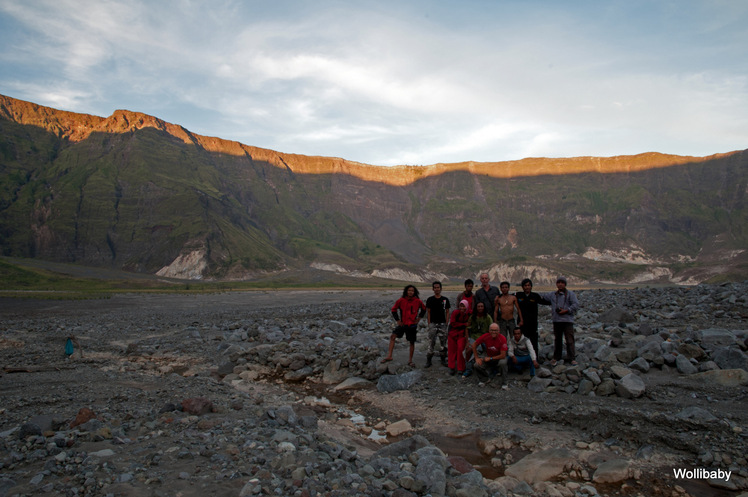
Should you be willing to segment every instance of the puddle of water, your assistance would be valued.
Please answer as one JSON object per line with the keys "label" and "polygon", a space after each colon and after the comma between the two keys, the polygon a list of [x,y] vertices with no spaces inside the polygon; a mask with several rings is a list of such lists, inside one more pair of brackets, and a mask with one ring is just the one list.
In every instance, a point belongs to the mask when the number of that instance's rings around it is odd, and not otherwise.
{"label": "puddle of water", "polygon": [[440,434],[433,434],[429,436],[434,444],[444,452],[447,456],[458,456],[462,457],[467,461],[486,478],[492,480],[504,475],[503,470],[494,467],[491,463],[490,459],[481,452],[478,446],[478,442],[481,438],[476,431],[466,436],[457,438],[447,436]]}

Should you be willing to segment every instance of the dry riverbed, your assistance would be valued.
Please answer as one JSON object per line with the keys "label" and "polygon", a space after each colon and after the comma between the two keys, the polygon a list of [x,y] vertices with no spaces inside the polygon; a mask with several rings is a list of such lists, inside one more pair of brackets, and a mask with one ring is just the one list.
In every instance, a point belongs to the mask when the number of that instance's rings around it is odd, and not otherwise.
{"label": "dry riverbed", "polygon": [[[453,496],[492,495],[585,496],[589,495],[736,496],[748,491],[748,435],[747,284],[682,288],[581,291],[577,336],[580,366],[549,366],[547,360],[532,382],[528,375],[509,374],[509,391],[450,375],[440,364],[425,370],[425,329],[419,333],[415,371],[407,366],[407,346],[398,342],[393,363],[380,365],[393,324],[389,311],[398,291],[323,291],[235,292],[191,296],[127,294],[91,301],[0,299],[0,398],[0,495],[173,495],[187,496],[310,495]],[[79,342],[71,358],[65,355],[65,339],[73,334]],[[544,331],[540,356],[548,358],[551,340]],[[548,331],[547,314],[542,313],[541,326]]]}

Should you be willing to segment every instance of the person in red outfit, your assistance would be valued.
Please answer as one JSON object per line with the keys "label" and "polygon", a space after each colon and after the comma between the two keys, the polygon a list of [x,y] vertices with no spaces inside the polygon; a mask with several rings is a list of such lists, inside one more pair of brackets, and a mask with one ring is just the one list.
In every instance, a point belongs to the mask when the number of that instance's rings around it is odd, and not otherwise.
{"label": "person in red outfit", "polygon": [[463,354],[467,340],[467,326],[470,316],[467,311],[468,301],[462,300],[459,304],[457,309],[453,312],[450,318],[447,349],[448,353],[448,366],[450,370],[450,375],[455,375],[457,371],[461,374],[464,373],[466,367],[465,358]]}
{"label": "person in red outfit", "polygon": [[415,367],[413,360],[417,330],[417,326],[420,320],[426,313],[426,308],[424,303],[420,300],[417,288],[413,285],[406,285],[403,291],[402,297],[396,301],[391,310],[393,317],[397,321],[397,326],[391,335],[389,344],[388,355],[380,362],[385,363],[393,360],[392,356],[394,349],[396,339],[405,335],[407,340],[410,344],[408,366]]}
{"label": "person in red outfit", "polygon": [[[481,385],[490,382],[497,374],[501,374],[501,382],[503,390],[508,388],[506,381],[508,370],[508,366],[507,355],[508,347],[506,338],[501,335],[498,323],[492,323],[489,328],[489,333],[484,334],[475,341],[472,346],[476,360],[474,368],[476,374],[481,380]],[[486,350],[484,356],[479,356],[478,348],[481,344],[485,345]]]}

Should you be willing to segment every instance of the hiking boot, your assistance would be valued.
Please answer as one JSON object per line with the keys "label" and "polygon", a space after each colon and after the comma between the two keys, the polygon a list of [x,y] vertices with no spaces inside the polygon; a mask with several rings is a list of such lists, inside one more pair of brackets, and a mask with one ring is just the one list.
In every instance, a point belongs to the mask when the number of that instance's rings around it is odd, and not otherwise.
{"label": "hiking boot", "polygon": [[447,357],[446,355],[441,355],[440,358],[442,366],[448,366]]}
{"label": "hiking boot", "polygon": [[428,368],[432,366],[432,360],[433,356],[432,354],[428,354],[426,360],[425,368]]}

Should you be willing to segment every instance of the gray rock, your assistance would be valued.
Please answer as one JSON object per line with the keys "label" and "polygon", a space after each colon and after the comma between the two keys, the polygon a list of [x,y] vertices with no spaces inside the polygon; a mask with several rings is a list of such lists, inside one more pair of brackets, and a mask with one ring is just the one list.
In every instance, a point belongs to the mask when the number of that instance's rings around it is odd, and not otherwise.
{"label": "gray rock", "polygon": [[606,345],[603,345],[595,352],[594,357],[595,360],[603,362],[611,361],[617,359],[612,348]]}
{"label": "gray rock", "polygon": [[415,474],[416,480],[422,482],[427,492],[435,496],[443,496],[446,492],[446,486],[447,480],[445,471],[450,465],[445,455],[437,448],[433,446],[428,446],[415,451],[418,458]]}
{"label": "gray rock", "polygon": [[42,435],[42,431],[38,424],[32,423],[24,423],[21,427],[18,433],[18,437],[23,440],[30,436],[38,436]]}
{"label": "gray rock", "polygon": [[543,392],[553,381],[551,378],[542,378],[538,375],[534,376],[528,383],[527,388],[531,391],[537,393]]}
{"label": "gray rock", "polygon": [[632,323],[636,321],[635,317],[632,313],[625,309],[621,307],[616,307],[609,310],[602,314],[598,318],[600,322],[607,323]]}
{"label": "gray rock", "polygon": [[702,408],[693,406],[681,410],[680,412],[674,416],[679,419],[700,422],[711,422],[719,420],[708,411]]}
{"label": "gray rock", "polygon": [[352,377],[347,379],[333,388],[333,391],[356,390],[371,388],[374,386],[373,383],[365,379],[357,377]]}
{"label": "gray rock", "polygon": [[635,358],[635,360],[628,364],[628,367],[633,370],[637,370],[644,373],[648,372],[650,368],[648,361],[642,357]]}
{"label": "gray rock", "polygon": [[703,347],[710,349],[737,344],[737,338],[734,332],[720,328],[712,328],[708,329],[702,330],[698,333],[698,339]]}
{"label": "gray rock", "polygon": [[400,390],[407,390],[420,381],[423,375],[422,370],[415,370],[403,374],[395,375],[381,375],[377,383],[377,391],[384,393],[388,393]]}
{"label": "gray rock", "polygon": [[730,347],[721,347],[714,352],[712,359],[721,369],[739,369],[748,370],[748,356],[744,353],[736,346]]}
{"label": "gray rock", "polygon": [[690,359],[700,359],[706,356],[706,354],[702,348],[698,345],[693,343],[683,343],[678,346],[677,350],[679,354],[683,355]]}
{"label": "gray rock", "polygon": [[694,374],[698,372],[698,368],[692,364],[690,360],[686,356],[682,355],[678,355],[676,358],[676,365],[677,369],[681,374],[688,375]]}
{"label": "gray rock", "polygon": [[748,385],[748,372],[742,369],[732,369],[730,370],[719,370],[707,371],[702,373],[698,373],[695,377],[702,379],[708,384],[716,384],[728,387],[734,387],[744,385]]}
{"label": "gray rock", "polygon": [[600,384],[602,380],[601,379],[597,372],[591,369],[587,369],[583,371],[583,375],[588,379],[596,386]]}
{"label": "gray rock", "polygon": [[576,392],[581,395],[587,395],[594,390],[594,383],[586,378],[580,381],[579,386]]}
{"label": "gray rock", "polygon": [[643,380],[638,375],[631,373],[622,378],[616,385],[616,392],[620,397],[627,398],[636,398],[642,395],[646,391],[646,386]]}
{"label": "gray rock", "polygon": [[615,355],[617,360],[622,363],[627,364],[634,360],[637,356],[637,350],[628,348],[616,351]]}
{"label": "gray rock", "polygon": [[653,360],[657,356],[661,356],[662,352],[660,343],[656,341],[648,341],[643,344],[637,351],[639,357],[641,357],[649,361]]}
{"label": "gray rock", "polygon": [[656,330],[648,323],[641,323],[638,328],[637,333],[641,335],[648,336],[653,334]]}
{"label": "gray rock", "polygon": [[307,366],[298,370],[289,372],[284,375],[284,380],[288,382],[298,382],[302,381],[314,373],[313,367]]}
{"label": "gray rock", "polygon": [[533,453],[521,459],[521,460],[505,469],[505,475],[524,481],[532,485],[538,482],[547,481],[563,473],[567,465],[573,462],[574,458],[569,450],[564,448],[554,448]]}
{"label": "gray rock", "polygon": [[378,458],[407,458],[412,453],[419,449],[432,445],[429,441],[422,436],[416,435],[409,438],[391,444],[379,450],[373,454],[371,460],[374,461]]}
{"label": "gray rock", "polygon": [[623,459],[615,459],[601,463],[593,474],[593,482],[598,483],[616,483],[624,480],[629,477],[629,471],[630,461]]}
{"label": "gray rock", "polygon": [[631,374],[631,370],[625,367],[621,366],[614,366],[610,367],[610,372],[613,378],[616,379],[621,379],[626,376],[630,374]]}

